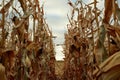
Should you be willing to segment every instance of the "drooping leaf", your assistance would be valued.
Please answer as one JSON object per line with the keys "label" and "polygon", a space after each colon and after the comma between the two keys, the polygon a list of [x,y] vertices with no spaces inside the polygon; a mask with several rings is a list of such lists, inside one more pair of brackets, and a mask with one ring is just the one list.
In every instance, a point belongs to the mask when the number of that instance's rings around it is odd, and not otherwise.
{"label": "drooping leaf", "polygon": [[118,52],[117,52],[111,56],[102,63],[99,65],[99,66],[101,70],[100,72],[97,68],[94,72],[95,73],[93,73],[96,78],[96,80],[102,79],[103,80],[118,80],[120,77],[120,67],[119,69],[120,65],[120,51]]}

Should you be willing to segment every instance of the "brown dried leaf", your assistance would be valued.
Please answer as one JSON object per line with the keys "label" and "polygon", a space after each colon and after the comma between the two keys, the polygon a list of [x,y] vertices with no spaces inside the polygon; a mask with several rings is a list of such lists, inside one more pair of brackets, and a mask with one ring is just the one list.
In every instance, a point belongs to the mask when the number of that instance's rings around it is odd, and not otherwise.
{"label": "brown dried leaf", "polygon": [[116,37],[115,32],[115,28],[114,30],[113,26],[106,26],[108,34],[114,37]]}
{"label": "brown dried leaf", "polygon": [[109,53],[110,56],[119,51],[119,47],[115,44],[110,43],[110,55]]}
{"label": "brown dried leaf", "polygon": [[109,58],[99,65],[99,66],[101,70],[101,72],[97,69],[95,70],[93,74],[94,74],[94,75],[97,79],[98,80],[102,78],[102,80],[118,80],[120,77],[120,67],[119,69],[120,65],[120,51],[118,52],[117,52],[111,56]]}
{"label": "brown dried leaf", "polygon": [[31,43],[27,46],[27,50],[31,51],[32,50],[34,49],[35,51],[37,43],[31,42],[33,43]]}
{"label": "brown dried leaf", "polygon": [[116,33],[120,36],[120,26],[115,26],[117,27],[114,27]]}
{"label": "brown dried leaf", "polygon": [[106,26],[107,28],[108,33],[115,38],[117,38],[120,42],[120,26]]}
{"label": "brown dried leaf", "polygon": [[1,20],[0,19],[0,27],[1,29],[3,24]]}
{"label": "brown dried leaf", "polygon": [[85,17],[88,21],[92,16],[90,15],[92,15],[91,11],[91,7],[89,7],[87,12],[86,13]]}
{"label": "brown dried leaf", "polygon": [[5,68],[0,62],[0,80],[7,80],[5,73]]}
{"label": "brown dried leaf", "polygon": [[[2,63],[6,66],[4,67],[8,67],[13,68],[13,67],[15,63],[15,54],[16,56],[15,51],[11,50],[5,50],[2,54],[2,61],[3,59]],[[8,64],[9,62],[9,66]]]}
{"label": "brown dried leaf", "polygon": [[116,0],[110,0],[112,1],[106,0],[105,1],[105,6],[104,17],[104,21],[103,19],[104,23],[107,23],[108,24],[110,20],[111,16],[113,12],[113,5],[114,3],[112,2]]}
{"label": "brown dried leaf", "polygon": [[120,19],[120,14],[119,16],[120,12],[120,9],[118,5],[119,4],[115,4],[115,9],[116,15],[118,18],[119,21]]}
{"label": "brown dried leaf", "polygon": [[26,55],[25,62],[26,67],[30,67],[31,66],[31,62],[29,57],[27,56]]}

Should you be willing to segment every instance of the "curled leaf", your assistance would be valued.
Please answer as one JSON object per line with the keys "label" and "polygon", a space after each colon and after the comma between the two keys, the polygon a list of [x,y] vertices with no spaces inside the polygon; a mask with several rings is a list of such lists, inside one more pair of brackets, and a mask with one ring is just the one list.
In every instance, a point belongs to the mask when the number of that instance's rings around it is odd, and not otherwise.
{"label": "curled leaf", "polygon": [[96,78],[96,80],[102,79],[103,80],[118,80],[120,77],[120,67],[119,69],[120,65],[120,61],[119,63],[120,59],[120,51],[118,52],[117,52],[113,55],[109,57],[109,58],[99,65],[99,66],[101,70],[101,72],[97,69],[93,72],[95,73],[93,73]]}

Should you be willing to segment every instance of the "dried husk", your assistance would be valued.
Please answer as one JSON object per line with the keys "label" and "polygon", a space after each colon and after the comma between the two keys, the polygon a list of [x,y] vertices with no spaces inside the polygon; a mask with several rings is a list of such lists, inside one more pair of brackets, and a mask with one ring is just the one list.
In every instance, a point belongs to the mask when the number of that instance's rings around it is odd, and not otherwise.
{"label": "dried husk", "polygon": [[115,53],[102,63],[99,65],[99,67],[101,71],[101,72],[97,69],[95,70],[93,74],[96,80],[101,80],[99,79],[106,80],[118,80],[120,77],[120,70],[119,69],[120,65],[120,61],[119,63],[120,59],[119,61],[120,57],[119,59],[120,55],[120,51]]}

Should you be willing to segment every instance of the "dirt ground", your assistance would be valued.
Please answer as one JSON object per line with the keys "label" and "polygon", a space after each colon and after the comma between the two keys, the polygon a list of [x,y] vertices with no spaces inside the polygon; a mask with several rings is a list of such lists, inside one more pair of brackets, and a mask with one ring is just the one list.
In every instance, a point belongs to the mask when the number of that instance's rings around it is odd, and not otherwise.
{"label": "dirt ground", "polygon": [[55,66],[55,74],[58,76],[62,76],[63,72],[64,72],[63,69],[64,65],[64,61],[56,61]]}

